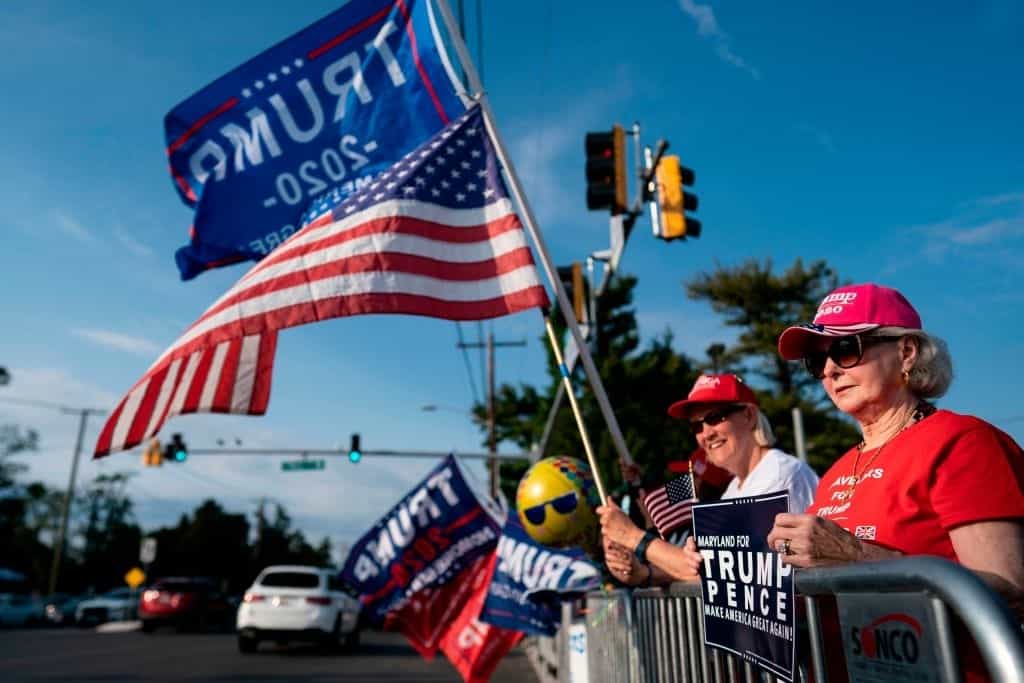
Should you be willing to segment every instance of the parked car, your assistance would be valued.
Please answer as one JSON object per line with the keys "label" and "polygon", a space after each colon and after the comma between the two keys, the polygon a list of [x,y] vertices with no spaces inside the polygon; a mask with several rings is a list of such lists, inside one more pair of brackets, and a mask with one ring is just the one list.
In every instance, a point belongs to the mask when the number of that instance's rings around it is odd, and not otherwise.
{"label": "parked car", "polygon": [[143,592],[138,605],[138,614],[143,632],[151,632],[161,625],[172,625],[182,629],[188,627],[203,629],[214,627],[226,630],[232,628],[235,615],[235,606],[211,579],[202,578],[177,577],[160,579]]}
{"label": "parked car", "polygon": [[19,594],[0,594],[0,625],[4,626],[23,627],[42,624],[44,619],[43,604],[39,599],[29,595]]}
{"label": "parked car", "polygon": [[135,615],[136,600],[132,590],[128,588],[118,588],[98,596],[81,601],[76,608],[75,615],[76,623],[80,626],[87,626],[96,625],[110,621],[119,621],[132,619]]}
{"label": "parked car", "polygon": [[43,611],[45,620],[48,625],[57,626],[68,625],[75,622],[75,612],[79,603],[87,598],[84,596],[74,595],[63,593],[56,593],[43,599]]}
{"label": "parked car", "polygon": [[237,614],[238,648],[241,653],[254,653],[262,640],[271,640],[283,643],[297,641],[316,642],[333,647],[352,649],[358,646],[360,633],[360,602],[343,592],[334,571],[310,566],[280,565],[265,568],[244,595]]}

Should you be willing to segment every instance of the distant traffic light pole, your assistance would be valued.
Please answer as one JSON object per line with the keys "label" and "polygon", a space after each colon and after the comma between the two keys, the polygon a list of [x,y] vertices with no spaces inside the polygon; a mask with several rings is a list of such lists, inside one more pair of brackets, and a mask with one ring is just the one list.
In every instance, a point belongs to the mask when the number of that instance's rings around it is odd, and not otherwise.
{"label": "distant traffic light pole", "polygon": [[49,581],[49,594],[55,593],[67,530],[76,481],[78,465],[87,421],[89,415],[104,415],[107,411],[98,409],[61,407],[61,411],[66,414],[79,414],[79,426],[67,491],[64,498],[62,509],[61,523],[58,535],[54,543],[53,558]]}

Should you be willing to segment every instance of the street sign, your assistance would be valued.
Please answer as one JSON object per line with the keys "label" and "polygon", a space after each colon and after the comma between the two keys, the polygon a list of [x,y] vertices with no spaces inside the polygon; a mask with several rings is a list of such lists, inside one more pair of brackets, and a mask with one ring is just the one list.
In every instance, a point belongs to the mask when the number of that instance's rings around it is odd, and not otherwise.
{"label": "street sign", "polygon": [[157,539],[153,537],[146,537],[141,542],[139,560],[144,566],[150,564],[155,560],[157,549]]}
{"label": "street sign", "polygon": [[325,460],[321,459],[315,460],[305,460],[290,461],[284,462],[280,465],[283,471],[316,470],[321,470],[325,469]]}
{"label": "street sign", "polygon": [[135,589],[145,581],[146,575],[140,568],[134,567],[127,572],[124,577],[124,581],[130,588]]}

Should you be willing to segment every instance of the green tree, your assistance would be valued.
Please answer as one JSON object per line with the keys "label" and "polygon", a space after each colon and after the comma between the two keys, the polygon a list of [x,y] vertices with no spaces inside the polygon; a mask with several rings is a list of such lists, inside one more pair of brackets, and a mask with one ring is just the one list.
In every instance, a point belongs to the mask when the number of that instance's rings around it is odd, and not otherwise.
{"label": "green tree", "polygon": [[100,589],[121,584],[123,575],[138,562],[138,554],[142,535],[141,530],[135,521],[132,502],[125,491],[132,473],[119,472],[111,474],[101,474],[93,480],[75,502],[79,520],[78,531],[74,539],[76,552],[68,554],[80,557],[81,567],[77,573],[61,571],[62,578],[74,575],[74,579],[64,579],[84,582],[86,586],[91,586]]}
{"label": "green tree", "polygon": [[41,539],[42,533],[46,528],[41,507],[43,501],[60,500],[60,494],[49,489],[39,481],[24,485],[17,481],[18,477],[28,471],[28,466],[24,463],[13,460],[14,456],[38,450],[39,437],[36,431],[13,425],[1,425],[0,430],[0,549],[0,565],[27,575],[36,590],[44,590],[52,550]]}
{"label": "green tree", "polygon": [[28,467],[26,464],[14,461],[12,457],[20,453],[33,452],[38,449],[38,434],[35,430],[9,425],[0,425],[0,489],[12,486],[17,475],[27,471]]}
{"label": "green tree", "polygon": [[698,275],[685,285],[689,298],[708,302],[714,311],[723,315],[725,324],[740,330],[736,343],[722,351],[721,357],[729,360],[735,371],[748,379],[759,378],[768,385],[759,394],[764,412],[772,423],[782,447],[790,452],[794,450],[791,410],[795,407],[801,408],[807,440],[808,461],[821,473],[860,437],[851,422],[838,414],[816,380],[803,370],[800,364],[783,360],[777,350],[778,336],[786,326],[811,321],[822,298],[840,284],[838,276],[824,261],[815,261],[806,266],[798,259],[782,273],[774,273],[772,261],[750,260],[734,267],[720,267],[714,271]]}

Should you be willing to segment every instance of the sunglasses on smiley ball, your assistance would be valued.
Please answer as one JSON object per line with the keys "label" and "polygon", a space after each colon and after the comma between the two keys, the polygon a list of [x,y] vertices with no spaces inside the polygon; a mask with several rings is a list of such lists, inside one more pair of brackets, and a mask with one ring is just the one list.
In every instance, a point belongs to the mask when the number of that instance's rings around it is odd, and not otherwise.
{"label": "sunglasses on smiley ball", "polygon": [[544,523],[546,516],[546,506],[550,505],[558,513],[564,515],[572,513],[577,508],[577,495],[574,491],[547,501],[541,504],[527,508],[523,511],[526,518],[532,525],[540,525]]}
{"label": "sunglasses on smiley ball", "polygon": [[899,336],[850,335],[837,338],[832,342],[826,350],[810,352],[804,357],[803,361],[806,368],[811,375],[819,380],[824,378],[824,370],[826,363],[829,358],[839,367],[845,369],[853,368],[861,363],[865,351],[872,346],[883,343],[895,342],[899,340]]}

